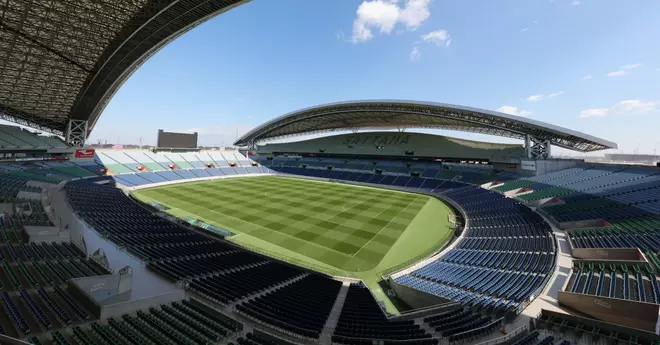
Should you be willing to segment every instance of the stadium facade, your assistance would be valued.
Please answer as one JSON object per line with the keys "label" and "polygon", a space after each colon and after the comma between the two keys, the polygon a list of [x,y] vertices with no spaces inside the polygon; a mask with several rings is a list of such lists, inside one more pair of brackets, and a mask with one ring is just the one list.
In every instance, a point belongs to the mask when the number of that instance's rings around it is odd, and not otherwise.
{"label": "stadium facade", "polygon": [[[195,1],[109,2],[4,2],[0,31],[8,53],[0,58],[6,71],[0,79],[3,119],[64,136],[65,141],[12,126],[0,126],[0,309],[0,342],[11,344],[361,344],[539,344],[602,343],[657,344],[660,307],[660,198],[659,168],[552,159],[552,145],[585,153],[616,147],[612,142],[558,126],[491,111],[447,104],[383,100],[342,102],[299,110],[270,120],[241,137],[236,144],[257,152],[252,158],[232,150],[96,150],[82,146],[109,99],[137,67],[162,46],[203,21],[246,1]],[[423,208],[430,199],[451,209],[449,216],[423,223],[421,229],[435,233],[439,224],[452,223],[448,241],[363,279],[333,274],[304,255],[285,258],[277,248],[296,242],[301,252],[326,243],[327,255],[341,261],[351,256],[360,260],[385,261],[403,236],[417,216],[408,206]],[[519,139],[520,145],[486,143],[410,132],[413,128],[455,130]],[[292,143],[264,143],[272,139],[347,131],[351,133]],[[217,216],[240,229],[252,228],[238,235],[211,223]],[[286,234],[290,240],[275,246],[268,240],[268,231]],[[187,215],[167,205],[172,201],[196,204]],[[131,192],[150,188],[154,200],[141,202]],[[250,232],[262,245],[243,245],[235,239]],[[289,226],[297,219],[302,223],[316,221],[318,232]],[[206,189],[232,185],[219,195]],[[334,206],[331,217],[314,215]],[[427,237],[411,236],[406,240],[424,242]],[[365,244],[352,243],[345,230]],[[312,192],[321,183],[326,195]],[[223,197],[221,209],[211,205]]]}

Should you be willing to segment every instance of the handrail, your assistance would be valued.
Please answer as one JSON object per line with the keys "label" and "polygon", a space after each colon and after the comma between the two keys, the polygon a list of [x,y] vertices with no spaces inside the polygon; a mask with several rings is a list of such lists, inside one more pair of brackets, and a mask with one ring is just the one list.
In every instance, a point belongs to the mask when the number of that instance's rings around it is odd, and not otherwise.
{"label": "handrail", "polygon": [[29,345],[31,344],[27,342],[20,339],[10,337],[6,335],[2,334],[0,334],[0,344],[17,345]]}
{"label": "handrail", "polygon": [[501,337],[476,344],[474,345],[493,345],[505,343],[512,338],[517,336],[522,333],[526,331],[528,331],[528,325],[524,324],[513,331]]}
{"label": "handrail", "polygon": [[[454,338],[461,335],[465,334],[469,334],[473,333],[478,330],[488,329],[494,325],[503,323],[504,321],[504,317],[502,317],[484,326],[477,328],[472,329],[467,331],[451,335],[447,338]],[[452,341],[450,341],[451,345]],[[457,342],[459,341],[455,341],[453,342]]]}

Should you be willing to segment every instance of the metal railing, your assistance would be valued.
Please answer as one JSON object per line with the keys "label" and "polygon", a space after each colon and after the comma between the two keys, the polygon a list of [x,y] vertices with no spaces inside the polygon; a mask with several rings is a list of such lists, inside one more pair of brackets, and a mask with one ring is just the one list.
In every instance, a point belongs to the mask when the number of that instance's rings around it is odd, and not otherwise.
{"label": "metal railing", "polygon": [[505,343],[509,341],[511,339],[521,334],[529,332],[528,331],[528,324],[527,326],[526,324],[519,327],[513,331],[501,337],[483,342],[476,344],[477,345],[493,345]]}
{"label": "metal railing", "polygon": [[459,338],[463,335],[467,335],[463,339],[459,340],[450,340],[448,344],[457,344],[462,343],[469,339],[469,335],[474,334],[478,334],[480,330],[487,330],[496,326],[504,324],[505,322],[504,318],[500,318],[484,326],[477,328],[471,329],[467,331],[455,334],[448,337],[454,339]]}

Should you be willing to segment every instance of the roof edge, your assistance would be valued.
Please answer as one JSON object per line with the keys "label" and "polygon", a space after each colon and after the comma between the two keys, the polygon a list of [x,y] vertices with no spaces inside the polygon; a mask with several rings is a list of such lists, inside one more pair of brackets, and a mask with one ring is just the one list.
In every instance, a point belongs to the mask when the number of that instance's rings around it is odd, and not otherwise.
{"label": "roof edge", "polygon": [[[616,143],[584,133],[540,121],[523,117],[490,110],[445,103],[421,101],[403,100],[371,99],[373,100],[359,100],[335,102],[318,105],[304,108],[281,115],[263,123],[248,132],[235,141],[234,145],[240,146],[250,142],[259,140],[259,133],[274,126],[280,122],[289,118],[309,112],[331,107],[377,104],[385,103],[418,106],[426,106],[434,108],[446,108],[486,115],[517,122],[542,128],[552,133],[577,137],[597,144],[603,146],[608,149],[615,149],[619,147]],[[330,132],[333,130],[320,130],[314,132]],[[300,132],[301,135],[309,132]]]}

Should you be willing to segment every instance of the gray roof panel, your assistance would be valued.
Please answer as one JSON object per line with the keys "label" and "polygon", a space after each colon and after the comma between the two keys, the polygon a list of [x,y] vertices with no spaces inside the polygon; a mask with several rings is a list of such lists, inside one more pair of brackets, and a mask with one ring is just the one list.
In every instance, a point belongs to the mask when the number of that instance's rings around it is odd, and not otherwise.
{"label": "gray roof panel", "polygon": [[401,100],[362,100],[333,103],[301,109],[275,118],[255,128],[237,140],[235,145],[245,145],[251,142],[258,142],[295,135],[351,130],[412,128],[427,128],[453,130],[487,134],[524,140],[527,134],[539,139],[550,140],[553,145],[581,152],[588,152],[618,147],[615,143],[589,135],[565,128],[535,120],[494,111],[450,104]]}

